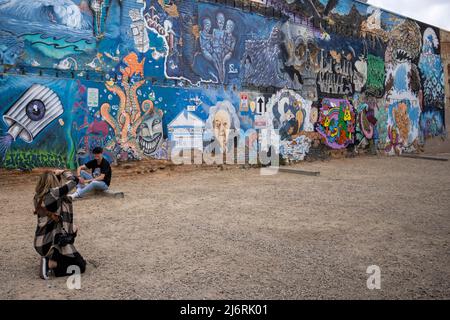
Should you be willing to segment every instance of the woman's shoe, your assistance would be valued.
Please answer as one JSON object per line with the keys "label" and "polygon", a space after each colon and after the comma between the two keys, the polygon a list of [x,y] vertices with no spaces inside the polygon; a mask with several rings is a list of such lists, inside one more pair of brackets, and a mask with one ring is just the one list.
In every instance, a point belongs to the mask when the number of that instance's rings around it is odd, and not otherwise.
{"label": "woman's shoe", "polygon": [[40,268],[40,278],[44,280],[48,280],[49,278],[49,273],[48,262],[47,258],[43,257],[41,257]]}

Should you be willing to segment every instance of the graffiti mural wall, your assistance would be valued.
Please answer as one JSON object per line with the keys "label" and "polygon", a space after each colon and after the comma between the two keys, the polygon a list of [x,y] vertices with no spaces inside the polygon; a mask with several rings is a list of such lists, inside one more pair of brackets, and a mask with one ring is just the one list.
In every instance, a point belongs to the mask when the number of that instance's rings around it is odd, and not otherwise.
{"label": "graffiti mural wall", "polygon": [[328,146],[335,149],[341,149],[346,147],[354,142],[355,134],[355,126],[356,120],[353,106],[347,100],[335,99],[324,99],[322,105],[318,122],[319,124],[317,130],[325,139]]}
{"label": "graffiti mural wall", "polygon": [[91,158],[91,150],[98,145],[105,148],[107,158],[112,162],[170,158],[171,149],[177,145],[228,153],[237,146],[236,132],[244,136],[246,150],[261,150],[264,133],[273,130],[279,133],[281,158],[296,161],[305,160],[312,146],[311,133],[321,137],[324,147],[331,149],[360,148],[370,142],[382,153],[390,155],[419,151],[428,138],[446,135],[444,100],[444,70],[440,55],[441,47],[438,29],[353,0],[271,1],[264,10],[249,10],[213,1],[179,0],[48,0],[24,1],[0,1],[0,166],[6,168],[67,167],[73,168]]}

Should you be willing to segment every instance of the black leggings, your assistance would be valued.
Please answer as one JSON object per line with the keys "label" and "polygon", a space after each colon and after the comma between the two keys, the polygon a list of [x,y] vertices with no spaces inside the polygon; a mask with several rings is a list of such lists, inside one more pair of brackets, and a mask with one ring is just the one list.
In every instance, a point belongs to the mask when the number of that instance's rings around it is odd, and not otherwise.
{"label": "black leggings", "polygon": [[83,258],[78,252],[74,254],[74,257],[70,257],[60,254],[58,250],[55,249],[52,255],[51,260],[57,261],[57,267],[53,270],[55,277],[60,277],[69,276],[74,273],[68,273],[68,268],[71,266],[78,266],[80,269],[80,273],[84,273],[86,269],[86,262]]}

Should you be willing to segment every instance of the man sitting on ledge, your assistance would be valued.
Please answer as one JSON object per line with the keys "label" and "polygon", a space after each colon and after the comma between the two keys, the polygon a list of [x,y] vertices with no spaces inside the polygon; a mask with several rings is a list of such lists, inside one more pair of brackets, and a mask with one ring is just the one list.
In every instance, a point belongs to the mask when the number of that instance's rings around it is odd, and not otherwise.
{"label": "man sitting on ledge", "polygon": [[[80,182],[77,187],[77,191],[70,196],[72,199],[81,198],[86,194],[92,191],[107,191],[109,187],[111,181],[112,173],[111,167],[109,163],[103,156],[103,150],[100,146],[93,149],[94,159],[81,166],[77,170],[77,176]],[[91,168],[91,175],[86,171]]]}

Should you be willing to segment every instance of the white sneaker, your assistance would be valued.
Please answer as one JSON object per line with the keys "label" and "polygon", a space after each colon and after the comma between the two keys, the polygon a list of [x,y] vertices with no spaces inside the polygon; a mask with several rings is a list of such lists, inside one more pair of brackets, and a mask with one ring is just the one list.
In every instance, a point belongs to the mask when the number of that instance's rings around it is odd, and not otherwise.
{"label": "white sneaker", "polygon": [[74,193],[67,196],[73,201],[78,198],[80,198],[80,197],[77,192]]}

